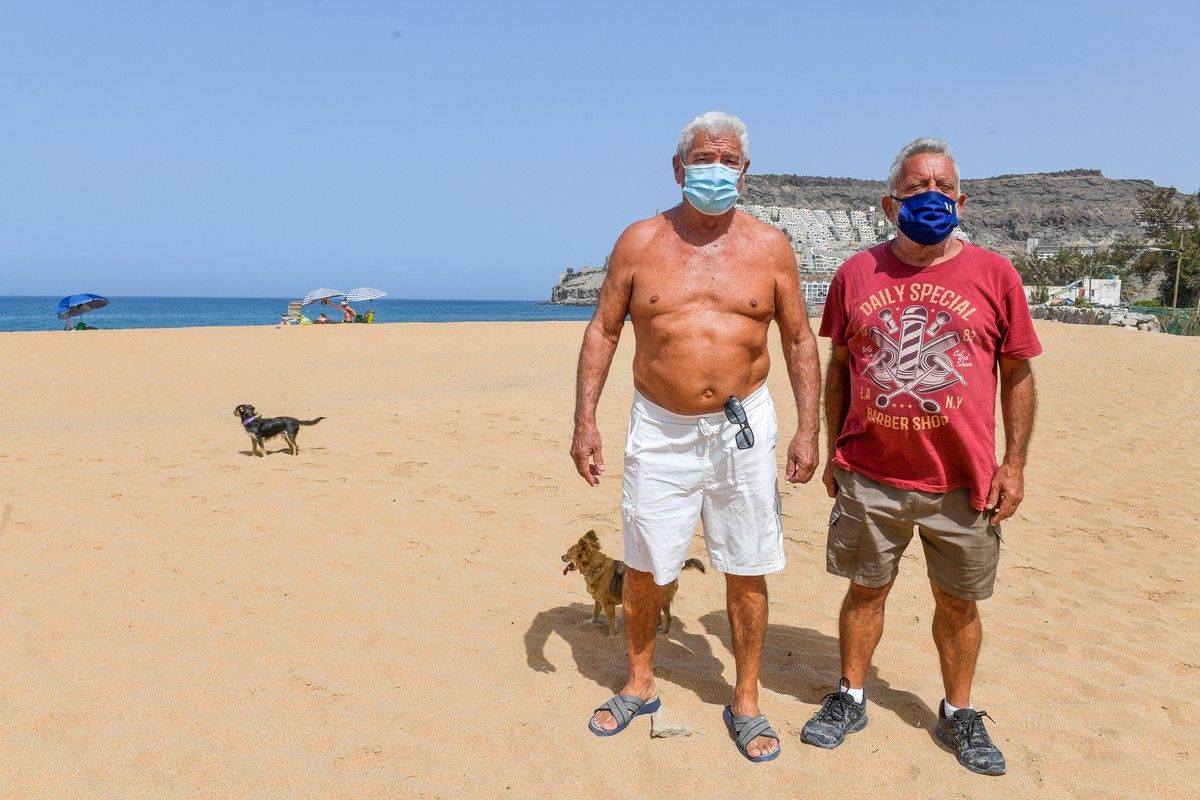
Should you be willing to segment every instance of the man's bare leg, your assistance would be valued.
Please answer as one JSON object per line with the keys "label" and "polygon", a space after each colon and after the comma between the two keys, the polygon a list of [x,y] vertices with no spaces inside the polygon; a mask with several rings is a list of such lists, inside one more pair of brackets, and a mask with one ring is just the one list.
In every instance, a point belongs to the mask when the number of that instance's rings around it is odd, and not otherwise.
{"label": "man's bare leg", "polygon": [[867,587],[851,582],[841,608],[839,620],[839,634],[842,674],[852,689],[862,688],[875,650],[881,639],[884,626],[886,598],[895,580],[880,587]]}
{"label": "man's bare leg", "polygon": [[[739,576],[726,574],[727,610],[730,622],[736,669],[736,682],[731,710],[734,715],[756,716],[760,714],[758,703],[759,679],[763,643],[768,619],[768,596],[765,578],[761,576]],[[777,749],[779,744],[775,739],[765,736],[758,736],[748,744],[747,753],[752,757],[769,754]]]}
{"label": "man's bare leg", "polygon": [[931,581],[936,607],[931,630],[939,653],[946,700],[954,707],[965,708],[970,705],[970,692],[981,646],[982,628],[975,601],[958,598],[944,591]]}
{"label": "man's bare leg", "polygon": [[[627,567],[624,580],[623,601],[629,668],[628,681],[618,694],[637,696],[646,701],[657,696],[657,688],[653,674],[653,656],[662,598],[662,588],[654,582],[652,574]],[[615,729],[618,723],[609,711],[603,710],[595,713],[593,718],[597,726],[606,731]]]}

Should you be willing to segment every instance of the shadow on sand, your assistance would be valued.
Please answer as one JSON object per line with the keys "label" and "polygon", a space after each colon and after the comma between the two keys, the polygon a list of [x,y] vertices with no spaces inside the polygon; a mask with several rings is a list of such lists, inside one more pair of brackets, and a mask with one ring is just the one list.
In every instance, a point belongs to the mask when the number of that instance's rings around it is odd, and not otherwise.
{"label": "shadow on sand", "polygon": [[[763,687],[777,693],[792,696],[803,703],[817,707],[825,695],[834,689],[840,670],[840,654],[838,639],[812,629],[769,622],[765,640],[760,680]],[[892,712],[909,726],[930,731],[936,724],[936,713],[919,696],[893,687],[880,677],[875,666],[870,666],[865,685],[871,704]],[[732,648],[728,618],[724,612],[714,611],[701,617],[700,621],[709,635],[718,639],[731,654]]]}
{"label": "shadow on sand", "polygon": [[[537,613],[524,636],[528,667],[536,671],[549,673],[558,670],[546,657],[545,646],[552,632],[568,643],[577,671],[607,691],[618,691],[626,677],[626,660],[623,626],[616,637],[607,637],[604,624],[591,625],[592,604],[573,603]],[[789,695],[815,708],[832,688],[841,668],[837,638],[807,628],[771,623],[766,634],[760,680],[763,687],[780,694]],[[696,694],[702,702],[720,706],[729,702],[732,692],[732,674],[725,676],[725,664],[714,655],[710,641],[715,638],[732,654],[728,620],[724,611],[713,611],[699,618],[707,636],[689,632],[682,620],[675,618],[670,634],[658,636],[655,655],[655,676]],[[917,695],[891,687],[872,666],[866,684],[872,704],[895,713],[906,725],[931,731],[936,722],[935,712]]]}
{"label": "shadow on sand", "polygon": [[[538,672],[554,672],[558,668],[545,657],[545,646],[552,632],[568,643],[578,672],[609,692],[620,688],[626,678],[626,655],[623,625],[619,626],[617,636],[608,638],[605,624],[591,625],[593,605],[573,603],[540,612],[533,620],[524,637],[528,666]],[[655,654],[655,676],[693,692],[705,703],[726,704],[732,688],[723,675],[724,665],[714,656],[708,637],[687,632],[685,622],[675,617],[669,634],[659,634]]]}

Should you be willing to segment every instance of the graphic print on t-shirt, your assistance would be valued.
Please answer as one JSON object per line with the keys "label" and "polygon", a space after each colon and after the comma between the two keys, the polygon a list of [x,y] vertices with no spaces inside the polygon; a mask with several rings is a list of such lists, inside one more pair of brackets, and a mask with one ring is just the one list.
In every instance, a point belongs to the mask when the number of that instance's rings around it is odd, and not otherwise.
{"label": "graphic print on t-shirt", "polygon": [[960,253],[942,263],[919,268],[897,260],[889,243],[883,243],[848,258],[833,280],[819,330],[848,356],[848,403],[832,461],[842,468],[895,487],[938,493],[969,486],[972,506],[982,511],[997,464],[995,451],[996,393],[1002,359],[1029,360],[1041,352],[1018,273],[1005,258],[965,242]]}
{"label": "graphic print on t-shirt", "polygon": [[944,408],[956,408],[962,396],[937,394],[958,385],[967,386],[965,371],[972,367],[971,354],[963,344],[975,337],[970,327],[961,331],[950,328],[956,316],[966,322],[975,311],[974,305],[956,293],[932,283],[913,283],[894,286],[875,293],[858,307],[867,320],[861,330],[866,336],[861,353],[864,364],[861,374],[882,391],[875,393],[864,387],[864,400],[871,399],[875,408],[867,411],[867,421],[907,430],[909,419],[898,420],[880,413],[891,408],[918,408],[927,415],[938,415],[937,422],[929,418],[924,426],[914,417],[913,428],[936,427],[948,421],[942,415]]}

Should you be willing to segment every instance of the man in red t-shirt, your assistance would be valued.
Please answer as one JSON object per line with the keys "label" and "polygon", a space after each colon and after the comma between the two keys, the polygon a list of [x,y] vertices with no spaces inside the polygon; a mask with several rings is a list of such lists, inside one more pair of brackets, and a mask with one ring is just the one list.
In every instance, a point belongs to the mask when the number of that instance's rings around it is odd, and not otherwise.
{"label": "man in red t-shirt", "polygon": [[[843,263],[831,285],[819,333],[833,341],[825,392],[830,458],[822,478],[835,503],[828,529],[827,570],[851,580],[840,614],[841,682],[802,731],[805,742],[831,749],[867,723],[864,679],[883,630],[885,600],[897,576],[900,557],[916,530],[920,532],[936,607],[933,625],[945,690],[935,733],[966,768],[981,774],[1002,775],[1006,766],[969,697],[982,635],[976,602],[992,594],[1001,540],[1000,521],[1012,515],[1023,497],[1023,472],[1035,409],[1035,388],[1029,360],[1041,352],[1018,273],[1006,258],[951,236],[966,200],[949,146],[939,139],[923,138],[908,144],[894,160],[882,209],[898,228],[896,239],[859,253]],[[997,373],[1005,435],[1005,456],[997,466],[994,440]]]}

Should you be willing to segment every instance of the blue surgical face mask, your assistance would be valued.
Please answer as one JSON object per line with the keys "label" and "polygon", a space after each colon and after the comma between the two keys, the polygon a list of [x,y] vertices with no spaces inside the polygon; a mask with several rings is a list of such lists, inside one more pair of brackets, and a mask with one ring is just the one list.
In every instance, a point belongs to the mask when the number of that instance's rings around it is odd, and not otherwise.
{"label": "blue surgical face mask", "polygon": [[739,195],[737,186],[742,171],[717,163],[684,165],[684,178],[683,193],[691,205],[703,214],[717,216],[725,213],[733,207]]}
{"label": "blue surgical face mask", "polygon": [[897,218],[897,226],[910,239],[922,245],[936,245],[947,239],[958,224],[956,200],[936,191],[929,191],[902,199],[891,195],[892,199],[899,201],[902,205]]}

